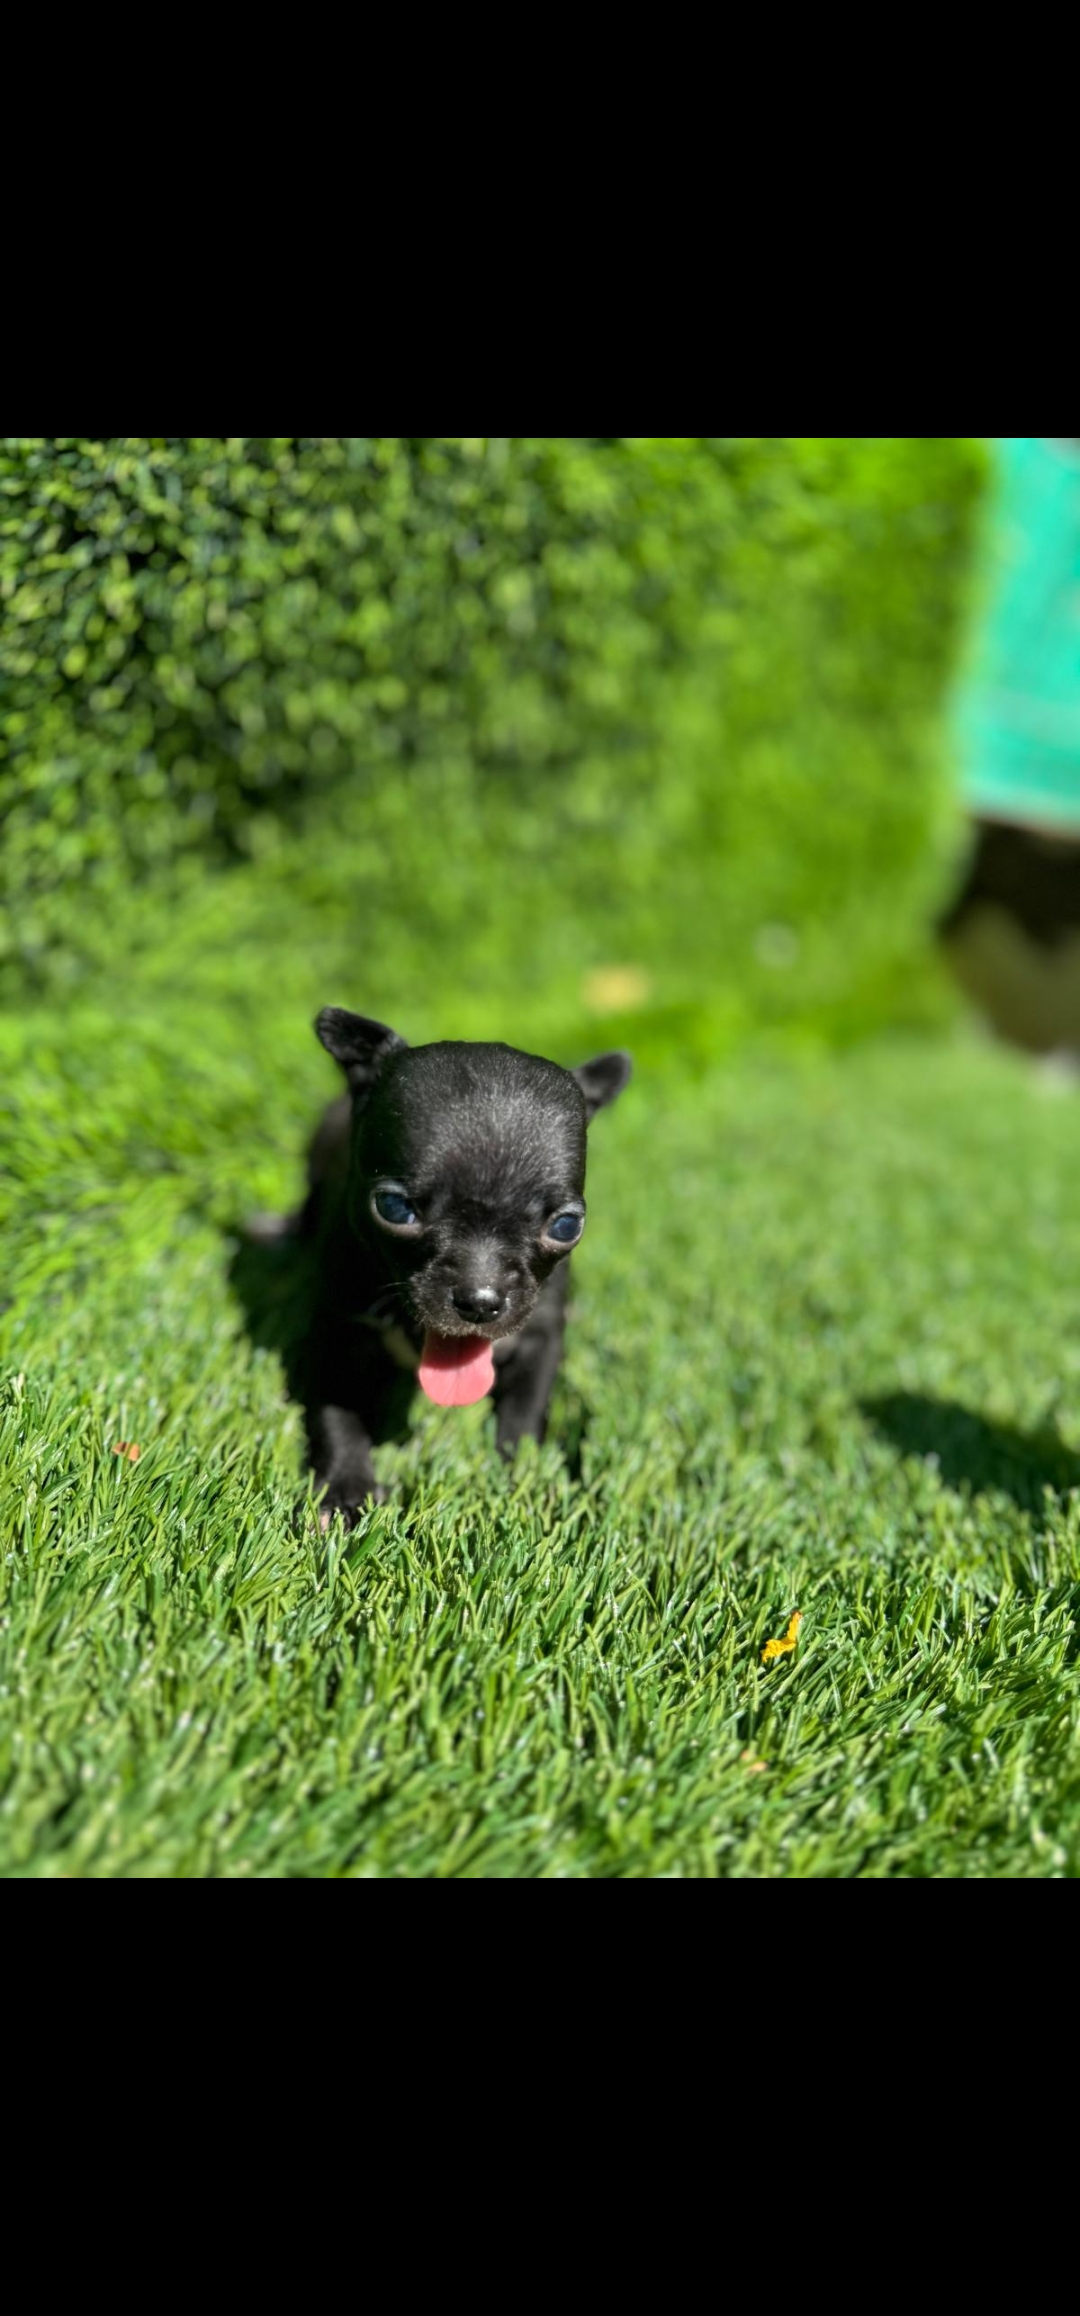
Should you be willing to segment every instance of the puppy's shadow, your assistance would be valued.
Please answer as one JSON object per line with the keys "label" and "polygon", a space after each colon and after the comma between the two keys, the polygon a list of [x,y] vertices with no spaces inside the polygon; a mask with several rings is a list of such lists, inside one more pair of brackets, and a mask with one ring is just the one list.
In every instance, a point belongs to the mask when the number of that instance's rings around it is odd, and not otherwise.
{"label": "puppy's shadow", "polygon": [[564,1460],[569,1477],[577,1485],[582,1479],[584,1443],[589,1429],[589,1408],[579,1391],[560,1377],[553,1402],[547,1436],[548,1441],[556,1447]]}
{"label": "puppy's shadow", "polygon": [[313,1311],[316,1274],[312,1244],[292,1236],[263,1241],[248,1236],[242,1225],[226,1226],[225,1235],[234,1248],[227,1269],[228,1285],[240,1309],[246,1333],[254,1346],[276,1352],[282,1360],[289,1397],[304,1402],[303,1352]]}
{"label": "puppy's shadow", "polygon": [[1027,1433],[1012,1425],[988,1419],[954,1401],[902,1391],[860,1401],[860,1409],[877,1431],[904,1454],[935,1459],[940,1478],[946,1485],[961,1492],[1006,1494],[1042,1528],[1046,1522],[1046,1488],[1062,1499],[1080,1484],[1080,1457],[1066,1446],[1053,1423]]}

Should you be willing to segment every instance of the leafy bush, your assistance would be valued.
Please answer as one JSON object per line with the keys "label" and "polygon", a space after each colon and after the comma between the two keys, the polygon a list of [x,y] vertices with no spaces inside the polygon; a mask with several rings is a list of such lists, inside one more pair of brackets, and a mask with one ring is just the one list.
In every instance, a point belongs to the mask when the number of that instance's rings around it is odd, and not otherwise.
{"label": "leafy bush", "polygon": [[580,969],[626,956],[670,1003],[705,988],[761,1010],[830,998],[902,957],[930,903],[950,801],[938,719],[956,643],[983,454],[969,440],[9,440],[1,466],[0,585],[3,589],[0,940],[16,974],[38,976],[115,942],[119,903],[137,929],[139,891],[181,890],[212,861],[273,860],[286,881],[298,828],[336,829],[339,888],[368,929],[407,917],[437,940],[453,936],[459,965],[511,954],[527,924],[534,942]]}

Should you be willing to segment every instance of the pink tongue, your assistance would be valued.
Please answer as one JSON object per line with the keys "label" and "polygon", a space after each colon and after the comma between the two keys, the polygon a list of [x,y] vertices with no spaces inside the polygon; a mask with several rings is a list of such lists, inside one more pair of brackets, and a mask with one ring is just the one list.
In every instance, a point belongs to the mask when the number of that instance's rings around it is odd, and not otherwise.
{"label": "pink tongue", "polygon": [[469,1405],[482,1399],[492,1388],[494,1381],[493,1347],[489,1341],[481,1337],[453,1337],[440,1335],[429,1330],[425,1336],[418,1373],[421,1388],[434,1403],[445,1407]]}

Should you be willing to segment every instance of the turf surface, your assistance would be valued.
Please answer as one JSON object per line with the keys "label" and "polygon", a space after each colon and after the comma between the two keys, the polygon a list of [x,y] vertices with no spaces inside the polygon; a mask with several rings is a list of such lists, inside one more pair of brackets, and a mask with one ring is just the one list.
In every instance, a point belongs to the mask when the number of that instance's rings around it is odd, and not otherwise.
{"label": "turf surface", "polygon": [[[299,1420],[283,1395],[278,1349],[297,1281],[264,1276],[256,1343],[230,1222],[293,1191],[304,1129],[332,1081],[292,1001],[256,1028],[157,1000],[145,1019],[73,1004],[5,1027],[5,1311],[0,1416],[0,1871],[17,1876],[1063,1876],[1080,1862],[1080,1689],[1075,1628],[1080,1546],[1080,1252],[1076,1100],[1018,1061],[971,1042],[878,1044],[826,1059],[749,1055],[688,1082],[645,1074],[594,1130],[588,1235],[577,1262],[572,1335],[548,1444],[506,1472],[494,1459],[488,1412],[419,1410],[410,1439],[380,1456],[396,1493],[351,1539],[291,1521],[301,1484]],[[798,1647],[765,1668],[760,1651],[800,1611]]]}

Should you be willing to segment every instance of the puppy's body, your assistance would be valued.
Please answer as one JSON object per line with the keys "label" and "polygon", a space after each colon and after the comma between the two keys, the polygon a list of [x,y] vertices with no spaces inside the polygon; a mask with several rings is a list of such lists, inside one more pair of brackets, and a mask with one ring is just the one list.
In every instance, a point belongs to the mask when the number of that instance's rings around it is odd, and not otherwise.
{"label": "puppy's body", "polygon": [[464,1404],[490,1393],[495,1405],[498,1446],[507,1455],[524,1435],[541,1440],[563,1341],[570,1250],[584,1227],[585,1135],[589,1117],[619,1092],[630,1072],[626,1055],[606,1055],[575,1073],[503,1046],[447,1044],[411,1049],[382,1024],[329,1008],[316,1023],[318,1035],[345,1071],[351,1091],[327,1110],[310,1146],[308,1198],[283,1228],[313,1240],[316,1275],[315,1301],[298,1377],[307,1413],[309,1453],[322,1496],[323,1522],[338,1510],[348,1523],[364,1500],[377,1493],[371,1444],[401,1428],[417,1382],[442,1405]]}

